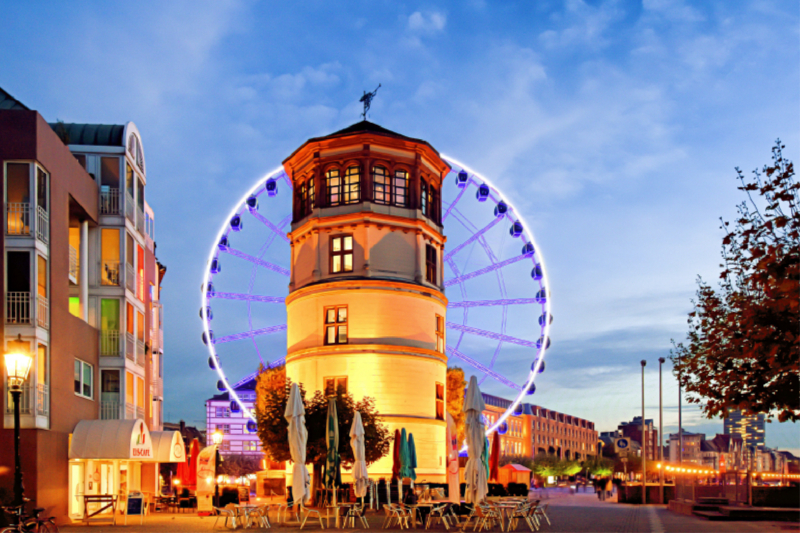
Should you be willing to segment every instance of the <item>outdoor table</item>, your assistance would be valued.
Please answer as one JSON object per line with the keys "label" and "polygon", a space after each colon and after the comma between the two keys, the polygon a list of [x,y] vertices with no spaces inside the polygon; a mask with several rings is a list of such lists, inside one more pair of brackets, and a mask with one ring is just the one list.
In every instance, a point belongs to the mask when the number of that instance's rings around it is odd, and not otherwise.
{"label": "outdoor table", "polygon": [[422,502],[415,504],[409,504],[405,506],[412,510],[411,516],[412,520],[412,527],[416,529],[417,527],[417,513],[418,509],[425,508],[425,507],[430,508],[435,504],[432,502]]}
{"label": "outdoor table", "polygon": [[236,517],[241,518],[242,528],[248,528],[250,520],[250,516],[249,515],[251,511],[258,508],[258,505],[248,504],[235,504],[234,507],[236,511]]}
{"label": "outdoor table", "polygon": [[[342,509],[344,511],[338,511],[337,509],[338,518],[341,518],[342,516],[346,516],[349,511],[349,509],[355,505],[357,504],[350,502],[343,502],[345,503],[340,503],[339,502],[338,507]],[[341,527],[343,528],[346,526],[342,525],[341,526],[337,525],[337,527]]]}
{"label": "outdoor table", "polygon": [[[91,518],[106,510],[111,509],[111,516],[112,524],[116,526],[116,514],[117,496],[113,495],[84,495],[84,516],[83,521],[88,525]],[[88,506],[93,503],[100,504],[100,508],[90,514],[88,511]]]}
{"label": "outdoor table", "polygon": [[[333,519],[335,524],[335,528],[340,528],[340,520],[339,509],[344,505],[326,505],[326,514],[325,518],[326,522],[328,528],[330,528],[330,520]],[[331,510],[333,510],[333,516],[329,515]]]}

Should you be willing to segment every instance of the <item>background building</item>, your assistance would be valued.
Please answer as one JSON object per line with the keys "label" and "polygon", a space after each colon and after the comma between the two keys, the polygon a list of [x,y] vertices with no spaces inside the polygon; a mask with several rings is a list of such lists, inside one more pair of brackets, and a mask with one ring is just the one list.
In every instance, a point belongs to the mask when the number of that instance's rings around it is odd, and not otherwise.
{"label": "background building", "polygon": [[763,414],[751,415],[744,415],[740,410],[730,411],[728,418],[727,416],[724,420],[724,435],[738,435],[743,441],[745,446],[759,448],[763,448],[765,444],[765,417]]}
{"label": "background building", "polygon": [[[701,464],[702,460],[701,447],[701,442],[705,440],[705,434],[687,432],[685,429],[683,432],[683,443],[682,462]],[[680,440],[678,432],[669,435],[669,461],[673,463],[677,463],[681,461],[680,451]]]}
{"label": "background building", "polygon": [[[219,448],[220,455],[249,455],[261,458],[263,454],[255,423],[245,416],[237,403],[232,401],[228,392],[224,392],[216,395],[206,401],[206,445],[212,445],[211,436],[216,431],[220,431],[223,435],[223,440]],[[248,411],[255,412],[255,397],[256,375],[252,374],[232,386]]]}
{"label": "background building", "polygon": [[652,419],[645,419],[644,439],[642,435],[642,416],[636,416],[629,422],[623,422],[618,425],[618,436],[623,437],[627,437],[646,447],[646,455],[648,460],[654,460],[658,459],[658,448],[659,444],[658,437],[658,431],[656,430]]}

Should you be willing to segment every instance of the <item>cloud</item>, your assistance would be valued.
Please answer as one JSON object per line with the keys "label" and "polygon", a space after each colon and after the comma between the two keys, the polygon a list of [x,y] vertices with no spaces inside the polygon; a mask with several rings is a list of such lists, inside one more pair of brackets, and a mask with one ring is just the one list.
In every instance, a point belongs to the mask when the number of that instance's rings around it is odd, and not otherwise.
{"label": "cloud", "polygon": [[417,11],[408,16],[408,29],[414,32],[419,32],[431,34],[443,31],[447,21],[447,17],[444,13],[436,12],[428,12],[424,13]]}

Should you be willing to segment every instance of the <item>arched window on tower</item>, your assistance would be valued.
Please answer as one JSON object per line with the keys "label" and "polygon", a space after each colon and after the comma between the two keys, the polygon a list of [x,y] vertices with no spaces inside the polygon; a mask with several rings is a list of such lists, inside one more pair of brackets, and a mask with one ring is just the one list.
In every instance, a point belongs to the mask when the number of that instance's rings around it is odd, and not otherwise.
{"label": "arched window on tower", "polygon": [[429,187],[429,194],[428,198],[429,210],[429,218],[433,221],[437,223],[439,222],[438,217],[439,210],[438,203],[439,202],[437,190],[436,190],[431,183]]}
{"label": "arched window on tower", "polygon": [[408,173],[403,170],[396,170],[394,175],[393,192],[393,203],[398,206],[404,207],[408,207]]}
{"label": "arched window on tower", "polygon": [[420,197],[420,205],[421,211],[423,215],[428,216],[428,186],[426,180],[421,180]]}
{"label": "arched window on tower", "polygon": [[342,203],[341,190],[341,179],[339,169],[334,168],[326,171],[326,182],[327,204],[329,206],[335,206]]}
{"label": "arched window on tower", "polygon": [[342,203],[349,204],[360,202],[360,168],[356,165],[348,167],[343,182],[342,199]]}
{"label": "arched window on tower", "polygon": [[392,200],[390,179],[386,169],[380,165],[372,168],[373,188],[373,202],[381,204],[390,204]]}

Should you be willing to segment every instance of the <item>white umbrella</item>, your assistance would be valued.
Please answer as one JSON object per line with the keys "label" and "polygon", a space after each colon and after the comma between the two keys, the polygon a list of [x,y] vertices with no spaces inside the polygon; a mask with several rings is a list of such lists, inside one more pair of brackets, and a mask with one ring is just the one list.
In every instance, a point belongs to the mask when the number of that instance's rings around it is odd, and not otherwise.
{"label": "white umbrella", "polygon": [[292,383],[291,389],[284,416],[289,422],[288,432],[290,451],[293,463],[293,472],[292,487],[294,503],[301,506],[310,498],[309,481],[310,477],[306,465],[306,450],[308,434],[305,422],[305,410],[297,383]]}
{"label": "white umbrella", "polygon": [[354,491],[356,497],[365,497],[368,486],[368,479],[367,466],[365,460],[365,451],[364,430],[360,412],[356,411],[354,417],[352,425],[349,433],[350,437],[351,446],[353,450],[354,460],[352,474],[354,481]]}
{"label": "white umbrella", "polygon": [[477,378],[473,375],[470,379],[470,383],[467,391],[463,409],[466,414],[466,438],[468,450],[468,461],[465,469],[466,487],[465,498],[467,503],[478,503],[484,500],[488,491],[488,485],[486,467],[482,460],[482,456],[485,452],[485,427],[481,420],[482,413],[485,408],[485,404],[478,386]]}
{"label": "white umbrella", "polygon": [[451,414],[446,413],[447,423],[446,436],[447,440],[446,444],[447,460],[447,473],[449,501],[456,504],[460,503],[459,467],[459,463],[458,459],[460,443],[458,443],[457,429],[455,421]]}

